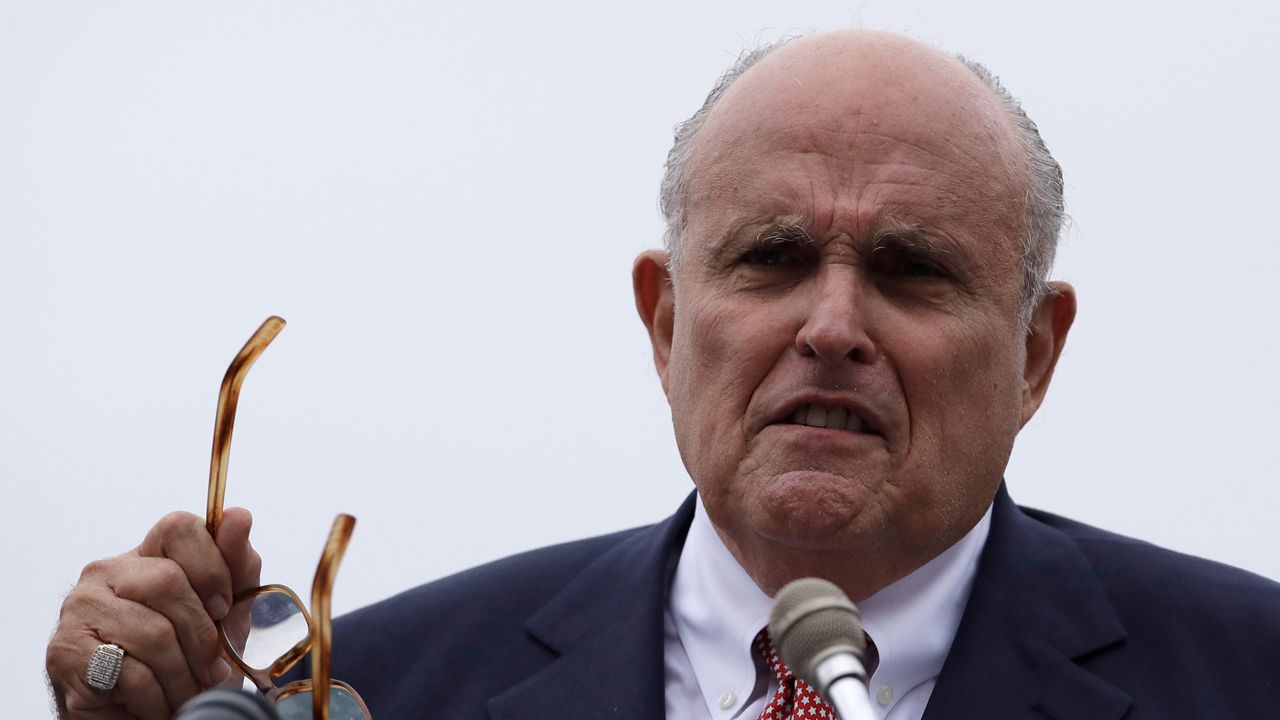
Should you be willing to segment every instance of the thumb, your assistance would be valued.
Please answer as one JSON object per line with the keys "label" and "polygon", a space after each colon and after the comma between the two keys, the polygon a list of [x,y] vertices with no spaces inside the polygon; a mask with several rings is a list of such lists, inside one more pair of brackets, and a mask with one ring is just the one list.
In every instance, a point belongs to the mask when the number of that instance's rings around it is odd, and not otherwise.
{"label": "thumb", "polygon": [[229,508],[224,513],[217,537],[217,545],[228,566],[231,577],[233,594],[260,585],[261,557],[250,543],[249,536],[252,523],[252,514],[245,508]]}

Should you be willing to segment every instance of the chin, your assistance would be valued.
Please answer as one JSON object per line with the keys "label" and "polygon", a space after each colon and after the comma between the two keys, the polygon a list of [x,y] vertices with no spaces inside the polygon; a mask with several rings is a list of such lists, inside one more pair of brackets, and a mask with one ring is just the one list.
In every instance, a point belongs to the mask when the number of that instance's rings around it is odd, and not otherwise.
{"label": "chin", "polygon": [[748,506],[739,509],[756,533],[771,541],[801,549],[846,549],[857,546],[859,538],[883,528],[885,515],[875,486],[870,487],[863,481],[816,469],[785,472],[747,496]]}

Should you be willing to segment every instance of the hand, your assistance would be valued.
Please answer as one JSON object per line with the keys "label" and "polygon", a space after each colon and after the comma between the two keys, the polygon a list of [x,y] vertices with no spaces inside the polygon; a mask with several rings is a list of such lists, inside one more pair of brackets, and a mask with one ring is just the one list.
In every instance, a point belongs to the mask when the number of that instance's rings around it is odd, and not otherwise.
{"label": "hand", "polygon": [[[88,564],[61,607],[59,623],[47,649],[46,668],[61,718],[144,718],[170,718],[186,700],[207,688],[224,683],[235,674],[221,657],[221,643],[213,623],[227,615],[233,593],[259,585],[261,558],[248,542],[252,516],[244,509],[226,510],[216,543],[207,531],[203,518],[179,511],[161,518],[137,548],[120,556]],[[89,659],[97,645],[110,642],[122,647],[126,653],[119,680],[111,692],[94,691],[84,679]]]}

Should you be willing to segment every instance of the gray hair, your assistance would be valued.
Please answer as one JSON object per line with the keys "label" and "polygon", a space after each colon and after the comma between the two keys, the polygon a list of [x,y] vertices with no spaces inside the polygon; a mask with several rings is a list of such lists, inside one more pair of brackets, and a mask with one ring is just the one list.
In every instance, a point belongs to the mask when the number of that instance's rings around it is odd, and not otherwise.
{"label": "gray hair", "polygon": [[[1036,305],[1049,291],[1047,280],[1054,260],[1059,234],[1065,219],[1063,175],[1060,166],[1050,153],[1035,124],[1024,111],[1020,103],[985,66],[962,56],[957,56],[999,99],[1012,119],[1025,161],[1029,176],[1026,201],[1025,234],[1022,240],[1022,320],[1027,323]],[[684,203],[690,179],[688,165],[698,133],[710,112],[734,81],[768,54],[800,37],[792,36],[740,54],[735,62],[717,81],[701,106],[689,119],[675,126],[673,144],[668,154],[660,187],[659,205],[666,223],[664,242],[672,272],[679,263],[686,220]]]}

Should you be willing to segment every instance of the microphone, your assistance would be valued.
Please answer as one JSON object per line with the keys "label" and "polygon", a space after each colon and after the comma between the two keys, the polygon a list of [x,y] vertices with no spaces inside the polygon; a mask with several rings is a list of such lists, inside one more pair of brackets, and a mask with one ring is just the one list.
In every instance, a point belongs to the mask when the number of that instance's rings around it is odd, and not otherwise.
{"label": "microphone", "polygon": [[786,585],[776,595],[769,624],[770,637],[783,662],[797,675],[814,687],[843,720],[877,720],[868,696],[864,657],[866,641],[857,609],[835,584],[818,578],[801,578]]}
{"label": "microphone", "polygon": [[279,716],[265,699],[257,693],[226,688],[217,688],[197,695],[184,704],[174,716],[173,720],[279,720]]}

